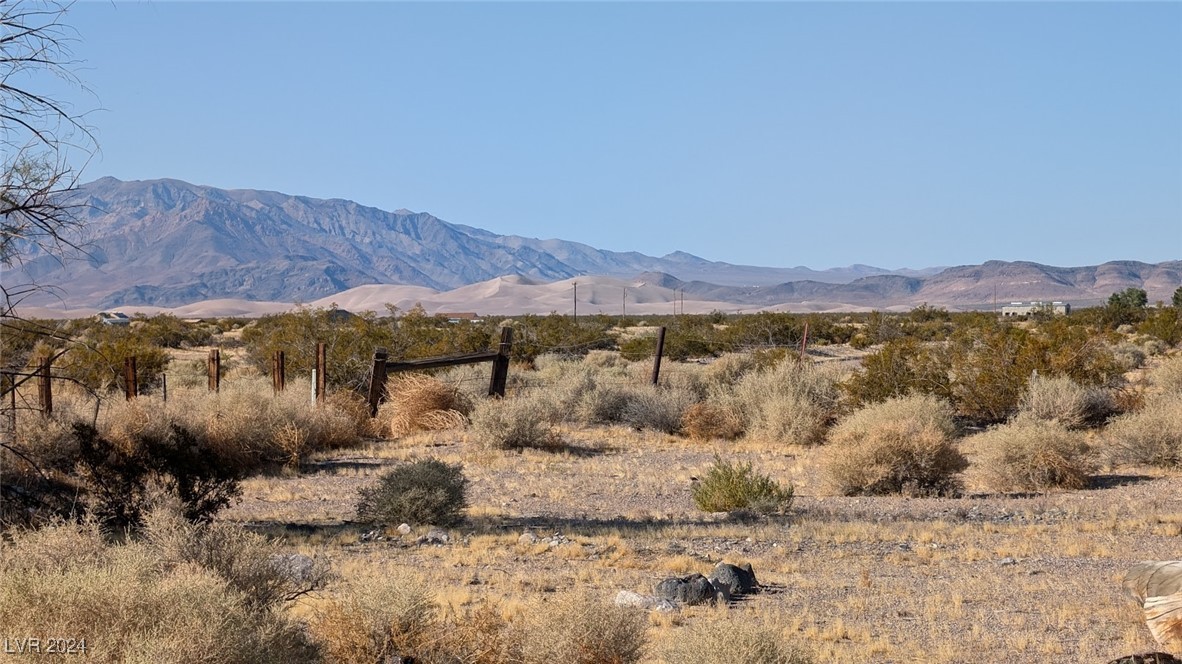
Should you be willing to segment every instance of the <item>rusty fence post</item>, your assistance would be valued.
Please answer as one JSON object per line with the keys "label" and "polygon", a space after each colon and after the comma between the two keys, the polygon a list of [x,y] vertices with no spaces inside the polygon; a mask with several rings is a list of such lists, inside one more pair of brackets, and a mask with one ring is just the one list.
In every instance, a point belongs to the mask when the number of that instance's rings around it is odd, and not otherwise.
{"label": "rusty fence post", "polygon": [[805,359],[808,341],[809,325],[807,320],[804,325],[799,360],[801,363]]}
{"label": "rusty fence post", "polygon": [[388,356],[386,349],[380,347],[375,349],[373,361],[373,366],[369,388],[368,396],[371,418],[377,415],[379,404],[384,398],[387,374],[386,367]]}
{"label": "rusty fence post", "polygon": [[51,374],[51,366],[52,360],[46,357],[41,360],[38,371],[39,383],[39,403],[43,416],[50,417],[53,411],[53,404]]}
{"label": "rusty fence post", "polygon": [[276,395],[285,390],[285,354],[283,350],[278,350],[273,353],[272,362],[272,369],[273,391]]}
{"label": "rusty fence post", "polygon": [[659,377],[664,348],[666,331],[666,327],[663,326],[658,329],[657,341],[651,380],[652,385],[657,385],[659,381]]}
{"label": "rusty fence post", "polygon": [[137,358],[133,356],[125,358],[124,367],[124,376],[125,398],[130,401],[138,396]]}
{"label": "rusty fence post", "polygon": [[314,392],[317,403],[323,403],[326,397],[326,388],[327,384],[326,377],[327,372],[326,349],[326,344],[323,342],[317,342],[316,366],[316,370]]}
{"label": "rusty fence post", "polygon": [[208,379],[208,389],[212,392],[220,392],[220,380],[221,376],[220,359],[220,349],[210,349],[207,363]]}
{"label": "rusty fence post", "polygon": [[489,391],[489,396],[504,397],[506,390],[508,372],[510,361],[513,332],[512,327],[502,327],[500,343],[498,347],[498,354],[493,360]]}

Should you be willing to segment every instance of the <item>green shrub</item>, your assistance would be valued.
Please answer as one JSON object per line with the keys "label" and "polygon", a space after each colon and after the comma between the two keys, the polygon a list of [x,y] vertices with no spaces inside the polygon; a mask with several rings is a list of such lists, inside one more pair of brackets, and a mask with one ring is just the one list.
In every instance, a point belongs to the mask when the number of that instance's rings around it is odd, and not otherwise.
{"label": "green shrub", "polygon": [[782,487],[769,477],[755,472],[750,461],[743,464],[731,464],[716,456],[714,463],[705,476],[696,483],[692,490],[692,495],[696,505],[705,512],[727,512],[739,510],[748,510],[759,513],[784,513],[790,508],[794,492],[793,486]]}
{"label": "green shrub", "polygon": [[983,483],[993,491],[1040,491],[1053,488],[1078,489],[1087,487],[1091,465],[1088,459],[1089,449],[1081,434],[1070,431],[1059,421],[1020,416],[1009,423],[997,426],[966,440],[965,446],[978,451],[974,466],[979,469]]}
{"label": "green shrub", "polygon": [[462,511],[466,505],[467,482],[460,465],[449,465],[432,457],[400,465],[381,476],[376,486],[361,489],[357,510],[359,520],[372,523],[428,523],[441,526],[452,526],[462,521]]}
{"label": "green shrub", "polygon": [[87,490],[86,502],[90,512],[108,529],[115,532],[139,528],[150,501],[150,489],[160,487],[179,500],[184,517],[192,521],[207,521],[241,492],[235,467],[223,465],[188,430],[173,424],[164,435],[149,431],[134,436],[129,446],[120,445],[100,435],[96,429],[79,422],[72,430],[78,444],[80,473]]}
{"label": "green shrub", "polygon": [[960,482],[956,475],[967,467],[967,462],[953,443],[955,428],[951,407],[945,402],[929,395],[914,395],[888,400],[852,413],[835,426],[829,434],[830,444],[824,457],[824,471],[836,490],[843,495],[871,495],[901,493],[912,495],[953,495],[960,491]]}
{"label": "green shrub", "polygon": [[553,449],[560,448],[563,443],[551,426],[551,418],[555,416],[546,403],[540,398],[515,397],[485,401],[477,405],[471,416],[470,427],[470,438],[482,448],[504,450],[530,448]]}

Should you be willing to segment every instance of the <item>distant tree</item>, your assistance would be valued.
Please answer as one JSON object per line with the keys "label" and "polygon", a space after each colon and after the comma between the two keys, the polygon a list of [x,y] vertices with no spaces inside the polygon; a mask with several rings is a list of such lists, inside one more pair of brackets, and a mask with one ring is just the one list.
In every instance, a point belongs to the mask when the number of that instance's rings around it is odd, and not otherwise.
{"label": "distant tree", "polygon": [[1145,318],[1145,308],[1148,303],[1148,298],[1145,290],[1134,287],[1130,287],[1118,293],[1114,293],[1109,297],[1105,310],[1105,318],[1108,323],[1114,326],[1125,324],[1131,324],[1139,322]]}

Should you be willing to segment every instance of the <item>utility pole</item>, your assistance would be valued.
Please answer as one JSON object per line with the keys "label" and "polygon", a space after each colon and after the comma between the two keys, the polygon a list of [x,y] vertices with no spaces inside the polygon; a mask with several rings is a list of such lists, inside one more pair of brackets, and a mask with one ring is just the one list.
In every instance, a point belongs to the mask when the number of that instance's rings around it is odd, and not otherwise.
{"label": "utility pole", "polygon": [[626,287],[623,288],[622,309],[622,318],[626,317],[626,301],[627,291]]}
{"label": "utility pole", "polygon": [[573,317],[577,322],[577,280],[576,282],[572,282],[573,284]]}

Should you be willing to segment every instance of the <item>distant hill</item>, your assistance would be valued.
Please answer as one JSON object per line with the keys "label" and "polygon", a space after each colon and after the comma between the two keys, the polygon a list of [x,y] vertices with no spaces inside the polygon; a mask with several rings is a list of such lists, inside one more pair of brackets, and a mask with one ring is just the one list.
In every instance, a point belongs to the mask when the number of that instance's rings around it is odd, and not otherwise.
{"label": "distant hill", "polygon": [[317,199],[256,190],[225,190],[172,180],[126,182],[107,177],[83,186],[87,256],[61,262],[56,257],[28,252],[20,269],[4,274],[6,286],[29,279],[59,287],[56,298],[41,294],[22,303],[60,308],[172,307],[216,300],[234,301],[233,311],[250,310],[250,302],[286,303],[346,300],[370,302],[386,293],[392,302],[433,301],[438,309],[501,313],[565,310],[567,281],[581,277],[580,300],[614,313],[622,302],[624,288],[629,289],[636,314],[649,305],[662,312],[675,297],[692,304],[686,310],[784,308],[802,310],[909,307],[923,303],[960,308],[984,307],[1013,300],[1054,299],[1081,305],[1101,302],[1111,293],[1131,286],[1147,289],[1151,300],[1167,300],[1182,280],[1182,261],[1148,264],[1121,260],[1090,267],[1052,267],[1035,263],[991,261],[979,266],[891,271],[864,265],[822,270],[734,265],[677,252],[658,258],[634,252],[605,251],[570,241],[506,236],[405,210],[388,212],[340,199]]}
{"label": "distant hill", "polygon": [[62,286],[65,304],[105,307],[125,305],[177,305],[214,298],[241,298],[253,300],[307,301],[366,284],[405,284],[446,290],[510,274],[551,281],[589,274],[629,277],[643,271],[661,271],[722,284],[768,285],[801,278],[836,283],[890,271],[866,266],[820,271],[803,268],[763,268],[714,262],[680,252],[657,258],[634,252],[605,251],[575,242],[504,236],[405,210],[388,212],[340,199],[316,199],[257,190],[225,190],[173,180],[123,181],[107,177],[82,186],[81,193],[88,210],[85,221],[88,260],[61,263],[52,256],[27,255],[24,271],[39,282]]}

